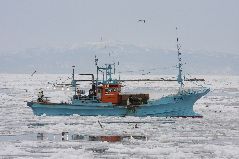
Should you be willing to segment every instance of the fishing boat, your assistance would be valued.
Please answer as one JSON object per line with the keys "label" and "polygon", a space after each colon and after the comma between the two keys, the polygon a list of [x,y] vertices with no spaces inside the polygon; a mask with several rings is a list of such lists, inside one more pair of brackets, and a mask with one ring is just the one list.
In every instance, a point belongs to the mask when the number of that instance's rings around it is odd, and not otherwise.
{"label": "fishing boat", "polygon": [[[122,80],[117,80],[112,78],[112,76],[115,72],[115,63],[107,64],[103,67],[98,66],[98,60],[99,59],[95,58],[96,68],[97,70],[96,75],[96,79],[94,78],[94,74],[80,74],[91,76],[92,86],[90,90],[88,95],[83,95],[85,94],[84,90],[78,90],[77,87],[78,82],[84,81],[75,79],[75,68],[73,65],[72,78],[71,85],[74,91],[74,94],[69,103],[51,103],[48,99],[44,99],[40,96],[37,100],[33,101],[27,102],[27,104],[33,111],[35,115],[60,116],[64,116],[76,114],[83,116],[99,116],[97,115],[106,116],[137,116],[141,117],[146,116],[173,117],[202,117],[202,116],[194,112],[193,107],[196,101],[208,93],[210,89],[206,87],[201,87],[197,89],[186,89],[184,86],[184,79],[182,76],[182,61],[181,57],[180,46],[178,43],[178,39],[177,37],[178,71],[177,81],[179,84],[179,88],[177,93],[170,95],[165,96],[155,100],[151,100],[148,94],[126,94],[121,92],[122,84]],[[99,72],[103,72],[103,79],[99,79]]]}

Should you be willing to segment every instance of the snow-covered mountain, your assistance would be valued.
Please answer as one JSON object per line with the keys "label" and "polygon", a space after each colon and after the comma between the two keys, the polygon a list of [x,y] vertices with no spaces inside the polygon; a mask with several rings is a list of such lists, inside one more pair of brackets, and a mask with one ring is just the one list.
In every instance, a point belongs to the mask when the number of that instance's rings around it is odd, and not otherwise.
{"label": "snow-covered mountain", "polygon": [[[167,50],[156,48],[149,48],[126,44],[119,42],[96,42],[94,43],[87,43],[83,45],[75,45],[58,47],[34,48],[14,53],[0,53],[0,73],[32,73],[35,69],[39,73],[71,73],[71,65],[76,65],[79,72],[95,72],[94,58],[95,54],[99,59],[99,65],[103,65],[105,63],[119,62],[120,66],[116,69],[121,72],[127,73],[146,74],[150,72],[150,74],[176,74],[177,54],[176,50]],[[183,56],[183,60],[186,64],[184,66],[185,72],[192,74],[222,74],[239,75],[238,63],[239,59],[239,55],[235,54],[228,54],[199,51],[186,51],[182,50]]]}

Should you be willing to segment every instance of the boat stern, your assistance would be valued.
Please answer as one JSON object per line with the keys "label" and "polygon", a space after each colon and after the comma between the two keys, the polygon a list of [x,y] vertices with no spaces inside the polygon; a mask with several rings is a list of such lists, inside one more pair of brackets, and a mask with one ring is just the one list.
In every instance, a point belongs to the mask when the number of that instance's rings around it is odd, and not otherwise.
{"label": "boat stern", "polygon": [[33,103],[32,101],[28,102],[27,101],[27,106],[32,107]]}

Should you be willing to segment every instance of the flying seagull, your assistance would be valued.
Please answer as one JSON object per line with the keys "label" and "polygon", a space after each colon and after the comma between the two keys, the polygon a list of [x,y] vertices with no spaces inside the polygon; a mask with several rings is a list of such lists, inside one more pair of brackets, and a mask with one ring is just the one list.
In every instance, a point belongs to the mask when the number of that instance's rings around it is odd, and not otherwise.
{"label": "flying seagull", "polygon": [[139,19],[138,22],[142,22],[145,23],[147,21],[144,19]]}

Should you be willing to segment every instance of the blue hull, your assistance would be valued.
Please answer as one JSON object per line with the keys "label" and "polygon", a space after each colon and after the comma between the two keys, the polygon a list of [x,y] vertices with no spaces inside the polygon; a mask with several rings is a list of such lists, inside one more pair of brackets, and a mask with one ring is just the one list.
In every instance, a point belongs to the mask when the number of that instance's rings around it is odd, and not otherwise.
{"label": "blue hull", "polygon": [[115,106],[110,103],[97,103],[65,104],[44,103],[28,102],[28,106],[32,108],[34,115],[42,115],[44,114],[48,116],[64,116],[76,114],[83,116],[99,116],[97,115],[106,116],[152,116],[167,117],[180,116],[184,117],[185,116],[192,116],[190,117],[201,116],[193,111],[193,106],[196,101],[203,96],[209,92],[209,88],[205,90],[200,92],[194,92],[179,94],[163,97],[157,100],[151,101],[147,104],[142,105],[138,106]]}

